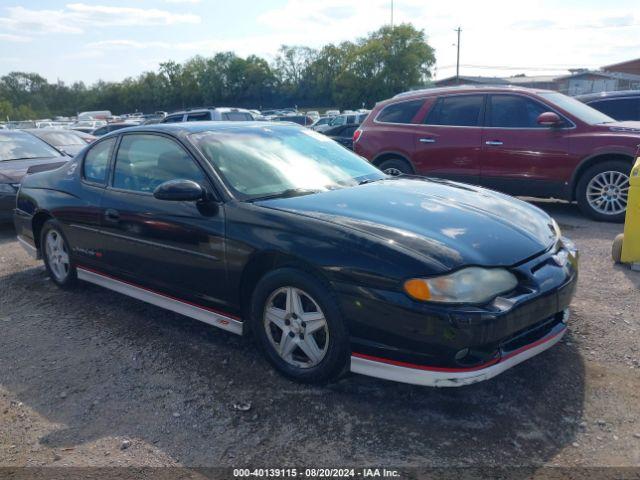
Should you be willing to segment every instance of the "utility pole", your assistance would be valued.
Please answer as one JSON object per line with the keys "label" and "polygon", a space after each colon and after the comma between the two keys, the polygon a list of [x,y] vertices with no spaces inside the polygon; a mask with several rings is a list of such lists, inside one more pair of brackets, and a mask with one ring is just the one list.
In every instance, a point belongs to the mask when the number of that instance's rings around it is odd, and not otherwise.
{"label": "utility pole", "polygon": [[459,27],[455,30],[457,33],[457,51],[456,72],[456,83],[460,85],[460,77],[459,73],[460,61],[460,45],[461,27]]}
{"label": "utility pole", "polygon": [[394,21],[394,0],[391,0],[391,17],[390,24],[393,29]]}

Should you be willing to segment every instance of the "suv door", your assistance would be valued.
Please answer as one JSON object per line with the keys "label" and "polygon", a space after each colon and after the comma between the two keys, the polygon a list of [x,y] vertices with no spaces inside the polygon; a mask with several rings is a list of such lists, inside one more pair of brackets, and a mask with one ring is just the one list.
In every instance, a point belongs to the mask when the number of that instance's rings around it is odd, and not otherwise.
{"label": "suv door", "polygon": [[482,120],[484,111],[485,95],[481,94],[461,94],[440,97],[429,110],[415,138],[415,152],[413,158],[414,166],[417,173],[437,177],[478,184],[480,174],[480,159],[482,135]]}
{"label": "suv door", "polygon": [[572,123],[565,119],[563,126],[550,128],[537,124],[537,118],[541,113],[553,111],[562,117],[559,113],[539,100],[524,95],[514,94],[491,94],[488,99],[482,138],[481,183],[488,187],[514,195],[553,196],[563,194],[565,171],[570,160],[567,130],[573,127]]}
{"label": "suv door", "polygon": [[221,206],[207,202],[176,202],[156,199],[153,195],[154,189],[163,182],[175,179],[186,179],[200,183],[209,193],[214,191],[198,163],[184,147],[171,137],[147,133],[131,133],[122,135],[115,157],[111,181],[103,196],[101,207],[104,242],[104,260],[116,276],[132,279],[136,283],[205,305],[224,305],[227,298],[224,250],[224,210]]}

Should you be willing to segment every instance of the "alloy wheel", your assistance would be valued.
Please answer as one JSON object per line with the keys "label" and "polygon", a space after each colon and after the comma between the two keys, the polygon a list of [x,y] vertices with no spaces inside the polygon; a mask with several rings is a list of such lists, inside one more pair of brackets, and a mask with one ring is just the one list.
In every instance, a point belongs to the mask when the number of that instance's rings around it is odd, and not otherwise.
{"label": "alloy wheel", "polygon": [[384,170],[384,173],[391,176],[399,176],[403,174],[404,173],[400,170],[394,167],[392,167]]}
{"label": "alloy wheel", "polygon": [[622,213],[626,210],[628,198],[629,184],[629,176],[619,171],[607,171],[600,173],[592,178],[588,184],[586,194],[588,203],[592,209],[601,214],[608,215],[617,215]]}
{"label": "alloy wheel", "polygon": [[70,271],[70,260],[66,245],[62,236],[57,230],[50,230],[45,237],[45,243],[47,262],[52,273],[59,282],[64,282],[68,276]]}
{"label": "alloy wheel", "polygon": [[298,288],[287,286],[278,289],[271,294],[267,300],[263,316],[263,323],[270,343],[281,358],[290,365],[300,368],[311,368],[316,366],[325,358],[329,345],[329,330],[326,318],[318,304],[309,294]]}

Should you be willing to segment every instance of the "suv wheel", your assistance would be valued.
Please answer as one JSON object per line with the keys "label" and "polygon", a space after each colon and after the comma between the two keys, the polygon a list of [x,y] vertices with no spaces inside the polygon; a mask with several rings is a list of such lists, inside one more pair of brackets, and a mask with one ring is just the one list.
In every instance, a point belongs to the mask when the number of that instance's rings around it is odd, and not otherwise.
{"label": "suv wheel", "polygon": [[577,200],[580,208],[584,214],[598,221],[604,221],[620,223],[624,222],[628,198],[630,165],[623,161],[607,161],[590,167],[580,178],[577,187]]}
{"label": "suv wheel", "polygon": [[71,259],[69,246],[58,223],[54,220],[48,220],[44,225],[41,232],[40,242],[42,254],[46,269],[51,279],[60,287],[67,288],[75,284],[77,277],[76,269]]}
{"label": "suv wheel", "polygon": [[397,176],[407,174],[413,174],[413,170],[410,165],[406,160],[399,158],[391,158],[381,162],[378,166],[378,168],[388,175],[393,176]]}
{"label": "suv wheel", "polygon": [[322,282],[305,272],[290,268],[282,268],[266,275],[258,284],[253,294],[251,313],[252,329],[267,358],[280,373],[297,381],[307,383],[324,383],[337,377],[345,370],[348,365],[350,350],[347,332],[335,298],[329,288]]}

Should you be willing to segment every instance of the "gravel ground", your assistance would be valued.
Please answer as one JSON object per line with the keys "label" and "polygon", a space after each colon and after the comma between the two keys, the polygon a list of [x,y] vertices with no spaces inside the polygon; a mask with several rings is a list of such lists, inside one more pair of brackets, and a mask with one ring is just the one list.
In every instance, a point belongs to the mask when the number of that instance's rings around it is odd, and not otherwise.
{"label": "gravel ground", "polygon": [[98,287],[84,285],[73,291],[61,291],[48,280],[41,263],[30,260],[15,241],[12,228],[0,227],[0,467],[35,466],[177,466],[202,467],[229,466],[412,466],[431,467],[477,465],[640,466],[640,274],[612,264],[610,257],[611,241],[621,230],[620,225],[600,224],[583,219],[574,206],[550,202],[537,203],[558,219],[565,234],[575,240],[581,251],[581,278],[570,321],[571,333],[556,347],[490,381],[456,389],[432,389],[399,384],[353,375],[324,388],[296,385],[272,372],[250,341]]}

